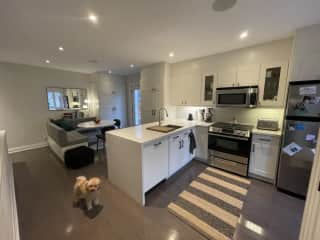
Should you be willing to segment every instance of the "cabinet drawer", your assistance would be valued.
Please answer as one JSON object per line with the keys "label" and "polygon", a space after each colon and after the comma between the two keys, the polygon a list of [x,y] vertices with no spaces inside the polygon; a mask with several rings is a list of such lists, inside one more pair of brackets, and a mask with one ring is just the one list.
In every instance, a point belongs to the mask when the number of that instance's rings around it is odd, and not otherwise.
{"label": "cabinet drawer", "polygon": [[224,170],[232,172],[240,175],[247,176],[247,173],[248,165],[242,164],[235,162],[227,160],[222,159],[220,158],[214,157],[213,161],[212,162],[213,166],[214,166],[218,168],[224,169]]}

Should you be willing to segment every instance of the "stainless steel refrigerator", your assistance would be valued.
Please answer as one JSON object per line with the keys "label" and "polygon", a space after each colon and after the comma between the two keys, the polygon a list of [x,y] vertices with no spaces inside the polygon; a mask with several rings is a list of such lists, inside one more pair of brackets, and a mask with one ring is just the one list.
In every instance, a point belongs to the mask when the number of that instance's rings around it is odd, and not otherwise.
{"label": "stainless steel refrigerator", "polygon": [[318,137],[318,131],[320,127],[320,80],[314,80],[310,81],[304,81],[292,82],[289,84],[289,88],[286,108],[286,112],[284,128],[284,133],[282,143],[277,180],[277,188],[300,197],[305,197],[307,193],[307,190],[315,153],[316,144]]}

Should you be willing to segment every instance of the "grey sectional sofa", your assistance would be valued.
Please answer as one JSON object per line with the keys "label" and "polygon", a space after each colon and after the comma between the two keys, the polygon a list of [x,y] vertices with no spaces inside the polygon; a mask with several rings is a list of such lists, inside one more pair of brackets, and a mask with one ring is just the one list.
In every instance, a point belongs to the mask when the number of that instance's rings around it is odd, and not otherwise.
{"label": "grey sectional sofa", "polygon": [[77,124],[80,122],[91,121],[96,118],[84,118],[86,119],[70,120],[66,120],[66,124],[60,124],[64,122],[64,121],[59,119],[60,125],[56,120],[50,120],[47,122],[48,144],[52,151],[64,162],[64,155],[67,150],[75,148],[81,146],[88,146],[88,137],[77,130]]}

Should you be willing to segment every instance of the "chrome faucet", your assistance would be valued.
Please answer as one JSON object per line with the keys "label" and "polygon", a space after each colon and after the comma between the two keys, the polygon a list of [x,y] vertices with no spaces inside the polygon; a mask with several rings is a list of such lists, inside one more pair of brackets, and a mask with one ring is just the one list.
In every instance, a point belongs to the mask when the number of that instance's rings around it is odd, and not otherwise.
{"label": "chrome faucet", "polygon": [[161,108],[158,110],[159,118],[159,126],[161,126],[161,112],[162,110],[166,112],[166,117],[168,117],[168,112],[166,108]]}

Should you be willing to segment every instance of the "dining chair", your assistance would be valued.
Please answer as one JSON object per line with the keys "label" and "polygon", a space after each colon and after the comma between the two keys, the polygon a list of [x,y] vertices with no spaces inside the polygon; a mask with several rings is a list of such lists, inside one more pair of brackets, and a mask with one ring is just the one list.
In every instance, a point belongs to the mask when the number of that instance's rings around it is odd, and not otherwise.
{"label": "dining chair", "polygon": [[100,134],[98,134],[96,135],[97,139],[97,149],[96,149],[98,152],[99,143],[101,139],[103,143],[103,148],[105,148],[105,134],[108,130],[109,131],[116,129],[116,127],[114,126],[106,126],[108,127],[104,127],[100,129]]}
{"label": "dining chair", "polygon": [[119,119],[115,119],[113,120],[114,122],[114,126],[116,126],[116,128],[120,129],[121,125],[121,120]]}

